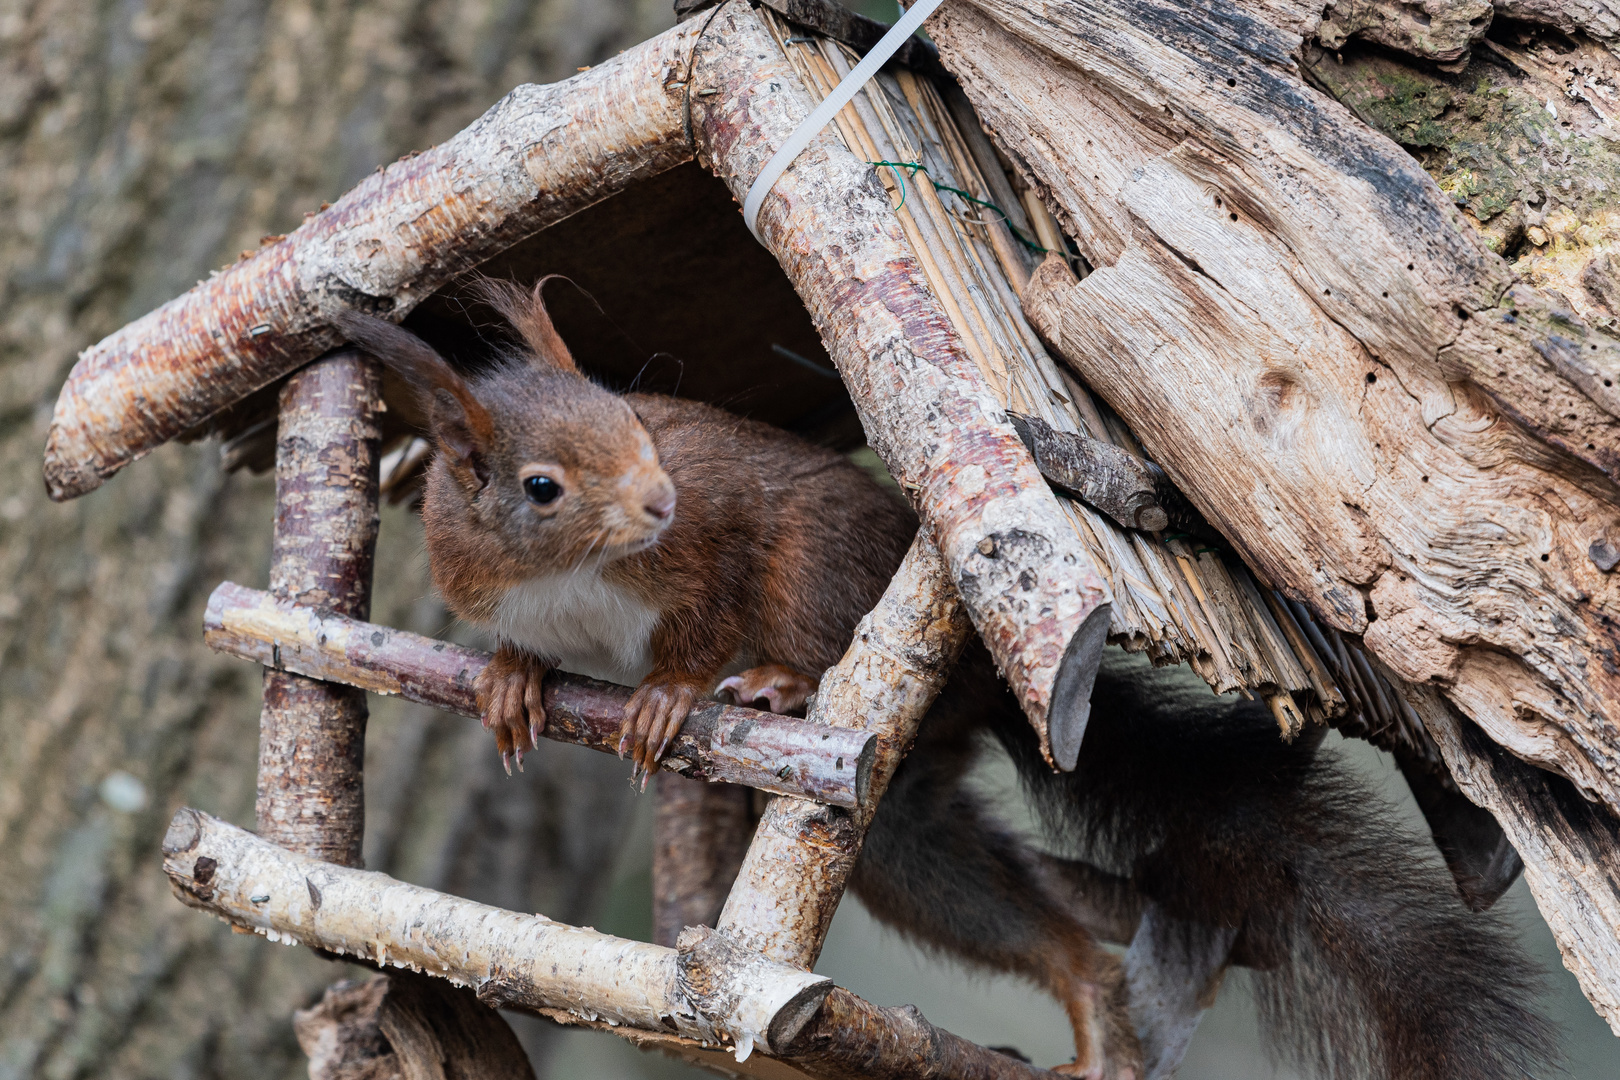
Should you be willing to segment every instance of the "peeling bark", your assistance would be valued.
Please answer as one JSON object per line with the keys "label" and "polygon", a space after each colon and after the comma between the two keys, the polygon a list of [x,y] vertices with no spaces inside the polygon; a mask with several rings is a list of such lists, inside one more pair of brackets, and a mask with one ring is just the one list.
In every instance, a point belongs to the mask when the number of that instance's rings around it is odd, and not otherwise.
{"label": "peeling bark", "polygon": [[[933,293],[875,174],[831,133],[825,131],[780,179],[761,209],[758,230],[801,295],[852,395],[872,446],[920,509],[975,625],[1040,736],[1043,753],[1061,767],[1072,767],[1089,710],[1090,689],[1109,624],[1108,590],[1088,551],[1064,516]],[[693,63],[693,128],[700,160],[720,176],[740,201],[768,159],[812,108],[810,98],[758,15],[732,2],[712,18]]]}
{"label": "peeling bark", "polygon": [[684,72],[696,26],[674,28],[562,83],[519,86],[455,138],[387,166],[293,231],[84,351],[62,391],[47,443],[44,474],[53,499],[68,499],[94,489],[124,466],[343,340],[326,322],[325,312],[344,305],[400,318],[452,278],[527,236],[628,186],[691,158],[683,128]]}
{"label": "peeling bark", "polygon": [[1222,0],[1161,12],[1152,21],[1110,0],[1018,4],[979,0],[937,14],[930,31],[1002,145],[1041,188],[1096,271],[1076,284],[1054,260],[1033,279],[1024,303],[1038,329],[1122,416],[1152,455],[1260,574],[1337,630],[1358,634],[1397,675],[1438,685],[1514,753],[1565,773],[1588,793],[1620,806],[1620,751],[1607,718],[1620,707],[1620,666],[1609,663],[1620,592],[1586,552],[1620,525],[1613,472],[1620,463],[1620,426],[1606,396],[1581,390],[1587,375],[1559,365],[1577,352],[1600,384],[1620,361],[1616,341],[1576,320],[1527,318],[1545,299],[1513,278],[1414,161],[1301,80],[1293,55],[1299,39]]}
{"label": "peeling bark", "polygon": [[[271,595],[227,582],[215,589],[205,619],[205,638],[211,647],[265,664],[277,672],[293,672],[356,691],[395,695],[465,716],[478,717],[474,680],[491,658],[488,653],[280,601]],[[848,806],[855,806],[870,783],[877,741],[868,733],[828,729],[825,725],[707,701],[695,707],[670,747],[665,765],[696,779],[713,780]],[[548,718],[544,738],[615,754],[631,689],[561,672],[546,677],[543,700]],[[282,768],[280,757],[269,767]]]}
{"label": "peeling bark", "polygon": [[791,798],[774,800],[761,820],[717,925],[730,936],[767,956],[808,969],[814,967],[878,802],[917,733],[918,724],[944,685],[966,641],[970,626],[938,552],[925,537],[918,537],[875,609],[860,622],[851,645],[838,664],[823,676],[809,718],[840,728],[862,729],[876,736],[877,745],[868,795],[852,813]]}
{"label": "peeling bark", "polygon": [[[351,349],[323,359],[293,377],[281,392],[277,447],[276,517],[272,550],[271,595],[359,619],[368,615],[377,529],[380,368]],[[360,866],[364,826],[363,763],[367,708],[363,691],[266,668],[261,716],[256,829],[270,842],[346,866]]]}

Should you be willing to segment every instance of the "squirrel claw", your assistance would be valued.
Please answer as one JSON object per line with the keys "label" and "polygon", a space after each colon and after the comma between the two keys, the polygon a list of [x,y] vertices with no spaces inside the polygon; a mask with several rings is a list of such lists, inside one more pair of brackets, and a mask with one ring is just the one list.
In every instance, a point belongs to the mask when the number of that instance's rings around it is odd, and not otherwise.
{"label": "squirrel claw", "polygon": [[500,756],[507,776],[512,776],[512,756],[510,752],[502,752]]}
{"label": "squirrel claw", "polygon": [[656,682],[646,681],[636,690],[625,707],[620,745],[621,753],[627,752],[646,779],[658,770],[658,762],[694,705],[699,692],[698,687],[686,682]]}
{"label": "squirrel claw", "polygon": [[504,643],[474,682],[481,722],[495,734],[497,746],[510,775],[510,758],[515,754],[518,771],[523,771],[523,755],[537,747],[538,737],[545,729],[545,716],[541,697],[543,681],[550,665],[532,654]]}

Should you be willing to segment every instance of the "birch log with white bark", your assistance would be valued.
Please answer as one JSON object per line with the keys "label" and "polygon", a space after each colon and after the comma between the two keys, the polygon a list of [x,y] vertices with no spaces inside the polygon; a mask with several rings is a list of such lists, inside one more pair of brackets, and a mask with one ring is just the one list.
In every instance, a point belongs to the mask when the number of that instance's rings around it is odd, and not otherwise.
{"label": "birch log with white bark", "polygon": [[[475,988],[485,1005],[562,1009],[590,1018],[705,1039],[754,1040],[764,1049],[788,1043],[814,1014],[832,985],[829,979],[758,958],[734,962],[714,974],[707,998],[682,997],[676,951],[556,923],[542,916],[508,912],[395,880],[382,874],[341,867],[291,852],[199,811],[183,808],[176,812],[163,843],[164,867],[179,900],[275,940],[303,944],[388,965],[423,971]],[[724,1011],[710,1009],[711,999],[724,1002]]]}
{"label": "birch log with white bark", "polygon": [[[1039,735],[1043,753],[1058,766],[1072,769],[1089,714],[1090,690],[1109,626],[1109,593],[1088,549],[1067,520],[934,294],[874,171],[829,130],[822,133],[782,176],[762,204],[757,230],[802,297],[855,403],[871,445],[917,505],[978,630]],[[714,14],[692,57],[692,122],[699,160],[719,174],[740,202],[765,164],[813,108],[813,102],[757,13],[734,0]]]}
{"label": "birch log with white bark", "polygon": [[175,813],[163,843],[164,869],[180,901],[274,940],[307,945],[430,974],[474,989],[484,1005],[559,1012],[590,1022],[728,1046],[740,1060],[757,1051],[807,1060],[815,1077],[846,1077],[850,1063],[870,1062],[873,1074],[909,1080],[1049,1080],[1054,1074],[934,1028],[913,1009],[878,1009],[820,976],[762,957],[713,930],[685,933],[678,950],[555,923],[543,916],[508,912],[395,880],[385,875],[337,866],[288,851],[199,811],[183,808]]}
{"label": "birch log with white bark", "polygon": [[878,802],[917,733],[918,724],[943,687],[966,642],[969,628],[961,603],[936,549],[926,537],[918,537],[875,609],[863,619],[846,654],[822,678],[809,717],[834,727],[864,730],[876,736],[877,744],[868,797],[852,812],[799,799],[775,799],[762,817],[720,916],[718,927],[737,941],[772,958],[809,969],[814,966],[860,851]]}
{"label": "birch log with white bark", "polygon": [[673,28],[565,82],[518,87],[452,140],[387,165],[287,235],[82,352],[57,403],[45,453],[46,484],[54,499],[68,499],[94,489],[122,467],[341,341],[324,314],[336,307],[355,307],[399,318],[458,274],[551,224],[692,157],[683,124],[684,73],[696,26]]}
{"label": "birch log with white bark", "polygon": [[1513,277],[1412,158],[1303,81],[1293,53],[1316,24],[1282,8],[1208,0],[1145,9],[1119,0],[975,1],[943,8],[929,29],[1001,145],[1040,188],[1096,271],[1078,283],[1054,260],[1030,283],[1025,307],[1042,332],[1125,419],[1148,450],[1259,572],[1337,629],[1360,634],[1387,666],[1410,681],[1437,684],[1494,738],[1522,757],[1563,773],[1589,794],[1620,807],[1620,742],[1608,717],[1620,714],[1620,666],[1612,662],[1620,587],[1587,553],[1595,542],[1620,534],[1620,395],[1620,346]]}

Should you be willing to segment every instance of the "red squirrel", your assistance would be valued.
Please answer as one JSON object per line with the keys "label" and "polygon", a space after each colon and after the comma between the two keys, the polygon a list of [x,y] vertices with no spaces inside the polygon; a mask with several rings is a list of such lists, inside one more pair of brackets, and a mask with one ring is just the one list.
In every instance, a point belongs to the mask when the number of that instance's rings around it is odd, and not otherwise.
{"label": "red squirrel", "polygon": [[[866,610],[886,585],[916,525],[906,509],[840,455],[712,407],[659,395],[611,393],[581,375],[536,292],[486,279],[480,293],[520,333],[524,347],[483,378],[465,380],[421,340],[392,324],[350,312],[337,318],[339,329],[384,359],[422,398],[437,453],[427,475],[422,516],[434,582],[453,614],[496,635],[500,646],[477,686],[481,712],[508,767],[532,749],[544,724],[539,681],[553,667],[637,687],[626,709],[620,753],[630,755],[645,782],[697,699],[721,689],[741,702],[765,701],[777,712],[795,712],[848,645],[851,612]],[[851,538],[843,520],[865,520],[870,528]]]}
{"label": "red squirrel", "polygon": [[[1098,937],[1128,938],[1150,902],[1191,940],[1210,927],[1233,939],[1232,962],[1255,967],[1263,1014],[1286,1055],[1328,1077],[1517,1079],[1556,1057],[1550,1026],[1523,1002],[1537,981],[1499,921],[1467,911],[1422,842],[1388,825],[1393,813],[1306,741],[1282,744],[1264,704],[1216,699],[1195,678],[1113,658],[1098,675],[1089,730],[1075,772],[1054,775],[983,646],[972,644],[945,688],[873,819],[851,886],[875,917],[970,963],[1031,978],[1067,1008],[1077,1057],[1064,1071],[1096,1080],[1147,1080],[1119,960]],[[797,711],[885,588],[918,527],[911,509],[842,456],[707,405],[651,394],[614,394],[584,377],[545,312],[540,282],[531,290],[485,281],[481,291],[522,338],[489,372],[463,377],[413,334],[377,318],[345,312],[335,324],[417,390],[435,447],[422,510],[433,578],[453,613],[496,634],[500,649],[478,687],[481,710],[509,772],[544,729],[538,683],[553,666],[634,686],[620,743],[645,781],[697,698],[718,693],[783,712]],[[1006,747],[1059,855],[1042,851],[1002,824],[965,779],[988,734]]]}

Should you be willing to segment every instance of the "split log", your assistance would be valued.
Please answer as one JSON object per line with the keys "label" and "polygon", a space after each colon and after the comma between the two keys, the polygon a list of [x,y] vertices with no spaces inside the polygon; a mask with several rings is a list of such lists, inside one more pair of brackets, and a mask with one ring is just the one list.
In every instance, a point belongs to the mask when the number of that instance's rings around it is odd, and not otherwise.
{"label": "split log", "polygon": [[1510,751],[1567,775],[1589,794],[1620,807],[1620,745],[1607,718],[1620,713],[1620,667],[1609,663],[1620,586],[1587,555],[1594,542],[1620,533],[1620,396],[1603,382],[1620,376],[1620,345],[1513,278],[1414,160],[1302,80],[1295,58],[1300,30],[1271,24],[1273,9],[1221,0],[1144,10],[1121,0],[974,0],[942,9],[929,30],[1003,148],[1041,189],[1095,271],[1077,283],[1055,259],[1033,278],[1024,303],[1037,327],[1123,417],[1148,450],[1257,571],[1335,628],[1356,634],[1403,679],[1437,685]]}
{"label": "split log", "polygon": [[690,141],[684,132],[685,72],[697,25],[677,27],[560,84],[519,86],[469,127],[441,145],[386,166],[297,229],[83,352],[58,400],[45,451],[45,478],[52,497],[61,501],[91,491],[124,466],[342,341],[326,318],[335,307],[353,307],[399,318],[457,275],[552,223],[691,158]]}
{"label": "split log", "polygon": [[654,845],[652,865],[653,942],[674,947],[683,928],[716,925],[732,884],[745,857],[753,829],[751,791],[744,787],[721,783],[705,784],[664,769],[654,776]]}
{"label": "split log", "polygon": [[[272,551],[270,602],[302,603],[362,619],[368,614],[377,528],[380,370],[375,362],[350,349],[328,357],[296,374],[282,389],[276,451],[276,515]],[[270,842],[345,866],[360,866],[364,825],[363,764],[367,709],[363,691],[266,667],[260,726],[256,828]]]}
{"label": "split log", "polygon": [[1586,995],[1616,1034],[1620,1035],[1620,909],[1620,818],[1581,797],[1566,780],[1529,766],[1498,747],[1432,688],[1405,686],[1403,692],[1434,737],[1460,787],[1474,802],[1490,810],[1523,858],[1525,878],[1539,908],[1558,941],[1564,964],[1576,977]]}
{"label": "split log", "polygon": [[[212,648],[264,664],[269,668],[385,695],[394,695],[465,716],[478,717],[474,680],[491,658],[488,653],[286,602],[265,593],[227,582],[214,590],[205,615],[205,640]],[[698,779],[721,781],[843,806],[856,806],[869,786],[878,742],[872,735],[708,701],[695,708],[669,749],[664,766]],[[632,690],[580,676],[555,671],[547,676],[542,697],[547,713],[546,738],[616,754],[625,705]]]}
{"label": "split log", "polygon": [[[759,957],[712,931],[690,935],[679,951],[555,923],[543,916],[507,912],[394,880],[382,874],[340,867],[287,851],[197,810],[183,808],[175,813],[163,843],[164,869],[182,902],[271,939],[368,959],[380,965],[413,969],[474,989],[484,1005],[558,1011],[591,1022],[630,1026],[649,1033],[729,1044],[741,1058],[755,1050],[835,1063],[865,1059],[894,1064],[882,1074],[902,1080],[1050,1080],[1055,1075],[936,1030],[912,1010],[880,1010],[833,986],[829,979]],[[847,1075],[817,1068],[815,1076]]]}
{"label": "split log", "polygon": [[[1109,625],[1109,594],[1087,548],[1063,514],[934,294],[872,168],[849,151],[834,132],[823,132],[780,179],[761,209],[757,230],[803,298],[847,386],[873,448],[917,505],[974,623],[1038,733],[1043,753],[1059,767],[1072,768],[1089,713],[1090,690]],[[699,160],[717,172],[740,202],[763,166],[813,108],[810,98],[757,13],[734,1],[706,20],[708,28],[694,55],[692,119]]]}
{"label": "split log", "polygon": [[919,722],[943,687],[967,639],[968,621],[938,552],[926,538],[919,535],[877,606],[860,622],[851,645],[838,664],[822,677],[809,717],[837,728],[862,728],[875,735],[877,744],[868,795],[853,812],[796,799],[777,799],[766,809],[717,925],[735,940],[769,957],[809,969],[815,965],[879,800],[916,734]]}

